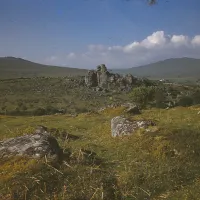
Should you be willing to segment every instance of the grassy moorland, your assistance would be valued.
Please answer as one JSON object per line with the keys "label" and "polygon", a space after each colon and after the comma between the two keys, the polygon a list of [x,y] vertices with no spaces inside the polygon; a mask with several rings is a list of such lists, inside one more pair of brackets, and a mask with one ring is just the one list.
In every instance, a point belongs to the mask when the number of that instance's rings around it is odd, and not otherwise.
{"label": "grassy moorland", "polygon": [[[120,69],[111,69],[115,73],[120,73],[125,74],[130,73],[134,76],[142,77],[146,77],[150,79],[167,79],[171,81],[178,82],[189,82],[193,83],[200,79],[199,72],[200,74],[200,59],[186,58],[175,58],[173,59],[169,59],[150,64],[143,66],[136,67],[130,68],[125,68],[129,66],[124,66]],[[83,76],[87,74],[87,69],[82,69],[66,67],[52,66],[36,63],[26,60],[20,58],[10,57],[0,57],[0,79],[11,79],[24,77],[25,78],[29,78],[45,76],[52,77],[79,76]]]}
{"label": "grassy moorland", "polygon": [[189,80],[194,82],[196,80],[200,78],[199,74],[200,70],[200,59],[189,58],[185,57],[186,58],[174,58],[161,61],[142,66],[125,69],[118,70],[119,72],[126,73],[130,73],[136,76],[143,77],[147,77],[151,79],[153,78],[160,79],[165,78],[163,79],[168,79],[180,82]]}
{"label": "grassy moorland", "polygon": [[62,67],[45,65],[36,63],[26,60],[20,58],[10,57],[0,57],[0,79],[8,79],[24,77],[30,77],[28,78],[35,77],[47,76],[52,77],[60,77],[71,76],[84,75],[87,73],[87,69],[81,69],[66,67]]}
{"label": "grassy moorland", "polygon": [[[64,152],[64,159],[62,163],[51,163],[47,160],[35,160],[17,157],[8,159],[1,159],[0,166],[0,199],[5,200],[36,200],[40,199],[61,200],[67,199],[72,200],[128,200],[137,199],[141,200],[148,199],[154,200],[165,199],[173,200],[180,199],[190,200],[199,198],[200,181],[200,161],[199,157],[200,143],[200,129],[198,112],[200,111],[199,85],[188,86],[168,83],[154,86],[152,82],[147,80],[144,85],[137,85],[129,92],[114,90],[97,92],[85,86],[83,77],[75,78],[68,78],[39,77],[35,78],[8,79],[0,81],[0,140],[32,133],[38,124],[57,129],[59,134],[54,134]],[[131,119],[149,119],[155,121],[157,126],[152,128],[152,132],[145,132],[141,130],[132,136],[119,139],[111,137],[110,120],[114,117],[122,114]],[[145,108],[141,115],[133,116],[126,114],[123,107],[108,108],[100,112],[99,109],[111,104],[120,105],[125,102],[138,102]],[[62,134],[63,130],[76,137],[67,140],[63,139]],[[169,102],[175,102],[171,109],[160,109],[157,107],[168,106]],[[191,107],[179,107],[182,105]]]}
{"label": "grassy moorland", "polygon": [[[0,182],[0,199],[12,199],[11,195],[14,191],[20,199],[29,200],[43,199],[62,200],[66,199],[75,200],[97,200],[101,199],[114,200],[128,200],[137,199],[142,200],[146,199],[157,200],[165,199],[172,200],[176,200],[180,199],[184,200],[199,199],[200,195],[200,161],[199,157],[200,147],[200,128],[198,111],[200,111],[200,106],[193,106],[188,108],[178,107],[169,110],[161,109],[152,109],[144,110],[141,115],[135,116],[126,116],[132,119],[150,119],[156,121],[157,125],[153,132],[144,133],[142,130],[131,136],[120,139],[115,139],[111,137],[110,123],[111,118],[123,113],[123,107],[107,109],[99,113],[90,113],[80,114],[76,117],[65,115],[55,115],[31,117],[19,116],[0,116],[0,139],[13,137],[32,132],[36,125],[41,124],[51,128],[56,128],[60,130],[65,130],[74,135],[78,136],[76,140],[69,140],[65,141],[58,136],[57,139],[60,145],[68,156],[62,164],[53,166],[49,165],[46,161],[40,161],[18,158],[5,160],[1,161],[0,170],[1,177]],[[93,152],[89,154],[84,154],[85,150]]]}
{"label": "grassy moorland", "polygon": [[72,80],[69,78],[57,78],[39,77],[37,78],[16,79],[4,80],[0,80],[0,113],[10,115],[39,115],[60,113],[78,113],[85,112],[99,108],[112,103],[118,102],[122,103],[129,98],[122,92],[110,91],[112,92],[95,92],[88,88],[84,86],[84,78],[73,78]]}
{"label": "grassy moorland", "polygon": [[[67,77],[63,78],[47,77],[39,77],[35,78],[25,78],[0,80],[0,114],[5,115],[26,115],[33,116],[53,114],[57,113],[74,114],[97,110],[108,105],[115,104],[121,104],[134,101],[133,96],[138,97],[143,94],[138,93],[131,96],[128,94],[132,91],[121,91],[117,89],[112,89],[108,91],[94,91],[90,88],[87,88],[84,84],[84,77],[75,77],[71,78]],[[200,103],[199,89],[199,85],[190,85],[192,86],[185,85],[171,84],[169,83],[165,84],[159,83],[159,87],[163,88],[165,94],[161,94],[160,90],[157,92],[162,95],[157,95],[157,101],[176,101],[179,106],[180,97],[189,101],[189,105]],[[152,81],[147,80],[146,84],[151,86]],[[148,87],[144,92],[144,93],[148,93]],[[143,85],[139,84],[134,87],[139,87]],[[155,101],[156,99],[151,99]]]}

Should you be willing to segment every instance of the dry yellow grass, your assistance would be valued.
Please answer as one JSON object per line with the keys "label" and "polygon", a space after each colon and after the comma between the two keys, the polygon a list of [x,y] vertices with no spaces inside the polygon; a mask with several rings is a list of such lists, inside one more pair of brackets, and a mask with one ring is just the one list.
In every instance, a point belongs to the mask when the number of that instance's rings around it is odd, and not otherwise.
{"label": "dry yellow grass", "polygon": [[[23,134],[24,132],[31,133],[36,125],[41,124],[51,128],[65,129],[70,133],[80,137],[77,141],[64,141],[58,137],[59,144],[67,151],[72,151],[71,158],[61,165],[55,168],[63,173],[59,173],[54,169],[49,167],[43,162],[38,162],[19,160],[9,160],[0,165],[0,169],[3,176],[0,186],[0,191],[5,195],[12,191],[17,190],[24,197],[24,188],[19,187],[21,183],[25,184],[28,189],[26,199],[41,199],[49,198],[62,200],[67,199],[73,200],[78,199],[91,199],[98,200],[102,198],[115,200],[123,199],[127,200],[136,199],[157,199],[166,199],[170,200],[183,199],[187,200],[194,199],[199,199],[200,184],[199,180],[200,176],[200,160],[199,156],[200,148],[200,130],[199,117],[196,110],[200,108],[179,108],[167,110],[157,109],[144,110],[141,115],[135,116],[126,116],[132,119],[149,119],[157,122],[156,128],[152,128],[152,132],[145,132],[141,130],[130,137],[120,139],[111,137],[110,124],[110,120],[117,115],[123,114],[123,108],[118,108],[114,109],[110,108],[100,113],[81,114],[76,117],[71,117],[66,115],[35,117],[1,117],[0,126],[0,139],[13,137]],[[95,157],[80,157],[80,149],[88,150],[95,153]],[[39,182],[35,182],[29,177],[35,177]],[[14,187],[11,183],[15,183]]]}

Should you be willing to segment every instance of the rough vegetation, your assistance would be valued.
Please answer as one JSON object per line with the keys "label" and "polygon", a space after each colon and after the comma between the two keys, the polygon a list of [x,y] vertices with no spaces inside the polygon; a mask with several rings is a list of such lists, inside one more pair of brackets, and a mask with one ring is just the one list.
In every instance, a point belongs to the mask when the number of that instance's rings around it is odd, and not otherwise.
{"label": "rough vegetation", "polygon": [[[36,160],[20,158],[1,160],[0,171],[1,175],[0,186],[1,199],[13,199],[9,196],[14,195],[19,199],[85,199],[176,199],[198,199],[200,186],[199,181],[200,174],[199,145],[200,141],[199,133],[200,129],[198,112],[200,107],[195,107],[186,108],[180,107],[168,110],[158,109],[143,110],[141,115],[134,116],[126,115],[131,120],[138,120],[143,119],[156,121],[156,127],[152,127],[152,131],[148,132],[139,131],[135,134],[129,137],[121,138],[112,138],[111,133],[110,120],[114,117],[123,114],[124,116],[123,108],[109,108],[100,113],[79,114],[76,118],[68,115],[28,117],[16,117],[2,116],[0,125],[1,135],[1,139],[10,138],[15,136],[19,136],[24,133],[31,133],[37,124],[42,124],[52,129],[56,127],[58,129],[56,137],[65,154],[65,158],[61,164],[52,166],[44,160]],[[62,134],[64,130],[77,137],[74,139],[63,140]]]}
{"label": "rough vegetation", "polygon": [[199,84],[190,85],[190,86],[179,84],[164,83],[157,81],[151,81],[147,79],[134,79],[137,81],[130,85],[123,87],[114,82],[111,88],[89,87],[85,84],[84,77],[62,78],[39,77],[37,78],[27,78],[4,80],[0,80],[0,114],[5,115],[30,115],[32,116],[58,114],[75,114],[92,111],[96,111],[104,107],[110,106],[114,107],[125,103],[132,102],[138,104],[138,106],[143,107],[153,106],[163,108],[177,106],[188,106],[198,104],[200,103]]}
{"label": "rough vegetation", "polygon": [[[173,200],[182,199],[189,200],[193,199],[198,200],[200,195],[200,170],[200,161],[199,157],[200,145],[200,127],[199,123],[200,103],[200,90],[198,85],[182,85],[144,79],[133,78],[134,82],[121,88],[114,80],[121,80],[128,77],[122,77],[107,73],[105,66],[99,66],[96,71],[89,72],[87,77],[55,78],[44,77],[36,78],[1,80],[0,85],[0,142],[0,200],[36,200],[40,199],[61,200],[67,199],[72,200],[126,200],[139,199],[160,200],[164,199]],[[92,86],[87,84],[91,73],[96,82]],[[118,135],[125,137],[114,137]]]}

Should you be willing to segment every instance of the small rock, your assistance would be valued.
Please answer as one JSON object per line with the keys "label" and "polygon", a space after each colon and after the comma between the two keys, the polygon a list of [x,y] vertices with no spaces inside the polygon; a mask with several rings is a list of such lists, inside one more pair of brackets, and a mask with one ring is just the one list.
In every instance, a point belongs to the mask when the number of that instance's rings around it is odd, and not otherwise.
{"label": "small rock", "polygon": [[133,104],[129,106],[125,111],[126,112],[132,114],[141,114],[139,107],[136,105]]}
{"label": "small rock", "polygon": [[101,87],[97,87],[96,86],[95,91],[99,92],[97,91],[102,91],[102,88]]}

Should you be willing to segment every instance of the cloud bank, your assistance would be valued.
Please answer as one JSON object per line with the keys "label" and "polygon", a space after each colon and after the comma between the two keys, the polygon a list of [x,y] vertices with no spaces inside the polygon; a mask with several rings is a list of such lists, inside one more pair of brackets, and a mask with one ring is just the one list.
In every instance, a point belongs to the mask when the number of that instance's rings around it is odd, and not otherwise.
{"label": "cloud bank", "polygon": [[168,35],[163,31],[157,31],[147,37],[141,41],[134,41],[131,43],[124,46],[117,45],[115,46],[109,46],[98,44],[93,44],[89,45],[85,51],[81,53],[71,52],[64,56],[55,55],[51,56],[45,60],[45,64],[49,64],[67,66],[81,68],[94,68],[99,64],[104,63],[110,68],[126,68],[138,66],[147,64],[170,58],[187,57],[200,58],[200,35],[197,35],[192,38],[184,35]]}

